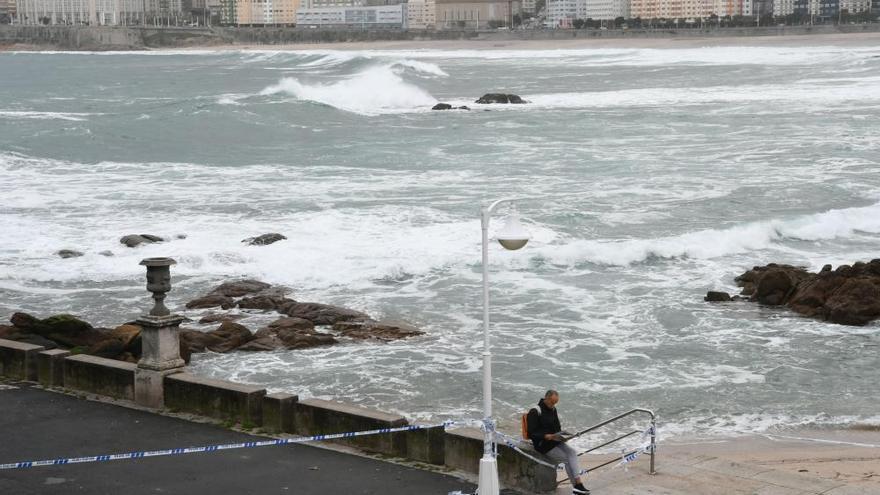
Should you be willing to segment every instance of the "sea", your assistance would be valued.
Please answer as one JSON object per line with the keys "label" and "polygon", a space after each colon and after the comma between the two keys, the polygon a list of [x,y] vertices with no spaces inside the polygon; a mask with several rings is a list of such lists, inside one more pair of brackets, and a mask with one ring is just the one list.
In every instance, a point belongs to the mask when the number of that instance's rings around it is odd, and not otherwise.
{"label": "sea", "polygon": [[[567,430],[576,430],[635,407],[653,409],[666,438],[878,423],[880,323],[857,327],[830,324],[747,302],[705,303],[707,290],[739,291],[733,278],[753,266],[777,261],[816,269],[880,257],[880,45],[825,46],[806,37],[798,46],[754,46],[530,50],[200,50],[141,52],[0,52],[0,318],[21,310],[41,317],[68,312],[106,328],[131,320],[150,307],[141,258],[167,255],[177,261],[167,305],[195,320],[208,311],[185,311],[184,304],[225,280],[248,277],[290,287],[292,299],[346,306],[383,318],[407,320],[426,335],[391,343],[347,341],[333,347],[259,353],[197,354],[189,368],[198,374],[403,413],[417,421],[481,418],[482,326],[480,206],[511,196],[531,241],[520,251],[506,251],[492,240],[489,256],[494,408],[502,428],[515,429],[521,415],[550,388],[561,392],[560,415]],[[521,105],[478,105],[474,100],[488,92],[516,93],[529,102]],[[161,235],[170,241],[128,249],[118,239],[133,232]],[[287,240],[267,246],[247,246],[242,239],[269,232],[283,233]],[[274,317],[249,313],[241,322],[255,330]],[[498,232],[510,210],[501,207],[492,218],[490,233]],[[437,101],[471,110],[431,111]],[[60,259],[61,248],[82,251],[82,257]]]}

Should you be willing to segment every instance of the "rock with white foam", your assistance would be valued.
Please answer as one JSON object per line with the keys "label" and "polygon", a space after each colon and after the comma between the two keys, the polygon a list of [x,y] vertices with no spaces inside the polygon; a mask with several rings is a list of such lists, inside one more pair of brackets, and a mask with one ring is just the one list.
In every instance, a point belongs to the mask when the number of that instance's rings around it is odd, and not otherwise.
{"label": "rock with white foam", "polygon": [[130,248],[134,248],[142,244],[147,244],[164,242],[164,238],[149,234],[130,234],[120,238],[120,243]]}

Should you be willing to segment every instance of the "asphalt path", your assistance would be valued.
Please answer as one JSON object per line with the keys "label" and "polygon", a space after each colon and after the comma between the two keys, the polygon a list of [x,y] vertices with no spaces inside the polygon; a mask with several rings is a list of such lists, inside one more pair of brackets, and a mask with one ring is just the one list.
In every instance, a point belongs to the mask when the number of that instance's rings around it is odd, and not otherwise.
{"label": "asphalt path", "polygon": [[[372,494],[393,495],[430,494],[445,495],[452,491],[473,492],[474,486],[453,477],[306,445],[285,445],[150,458],[8,470],[0,470],[0,494],[11,495],[74,493],[126,495],[157,494],[217,495],[222,494]],[[26,384],[16,384],[11,388],[0,384],[0,464],[15,462],[231,443],[266,439],[224,429],[214,425],[196,423],[105,403],[96,402],[34,388]]]}

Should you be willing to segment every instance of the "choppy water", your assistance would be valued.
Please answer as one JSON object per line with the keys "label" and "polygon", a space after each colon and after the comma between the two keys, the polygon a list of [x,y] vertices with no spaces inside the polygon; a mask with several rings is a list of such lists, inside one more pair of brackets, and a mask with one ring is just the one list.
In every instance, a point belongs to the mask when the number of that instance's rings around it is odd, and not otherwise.
{"label": "choppy water", "polygon": [[[563,391],[563,410],[572,429],[636,405],[658,409],[667,432],[721,432],[781,425],[877,420],[879,325],[855,328],[826,324],[747,304],[710,305],[701,301],[707,289],[733,289],[733,277],[752,265],[775,261],[818,267],[880,257],[880,47],[736,48],[610,49],[546,51],[198,52],[151,54],[0,54],[0,315],[22,309],[44,315],[68,310],[105,326],[125,321],[146,307],[141,257],[173,255],[176,288],[168,301],[179,305],[226,277],[250,276],[293,287],[297,299],[335,303],[418,323],[428,336],[390,344],[352,343],[329,349],[255,354],[199,355],[193,363],[196,372],[322,397],[333,397],[405,412],[420,419],[480,414],[480,323],[479,203],[503,196],[525,195],[518,208],[535,238],[522,252],[491,251],[496,406],[503,421],[509,421],[549,386]],[[430,112],[436,100],[462,105],[493,89],[519,93],[532,104],[466,112]],[[140,232],[188,238],[132,250],[117,244],[120,235]],[[267,247],[245,247],[240,239],[269,231],[283,232],[290,240]],[[63,261],[52,254],[67,247],[87,254]]]}

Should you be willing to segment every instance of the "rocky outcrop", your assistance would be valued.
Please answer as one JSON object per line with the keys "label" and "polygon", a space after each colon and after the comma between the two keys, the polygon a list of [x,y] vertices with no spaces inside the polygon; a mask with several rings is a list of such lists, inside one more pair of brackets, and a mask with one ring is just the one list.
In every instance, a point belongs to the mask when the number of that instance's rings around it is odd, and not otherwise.
{"label": "rocky outcrop", "polygon": [[361,340],[370,339],[384,341],[392,341],[414,336],[423,335],[424,333],[414,326],[405,322],[394,320],[384,320],[380,321],[370,320],[364,320],[360,321],[348,321],[336,323],[333,327],[333,331],[338,331],[343,336]]}
{"label": "rocky outcrop", "polygon": [[338,341],[331,335],[317,332],[311,322],[300,318],[285,317],[277,320],[255,333],[254,339],[239,349],[243,351],[260,351],[286,349],[301,349],[334,344]]}
{"label": "rocky outcrop", "polygon": [[[248,315],[212,312],[199,319],[200,324],[220,323],[214,330],[208,331],[184,328],[180,329],[180,355],[188,363],[192,354],[209,351],[213,352],[291,350],[333,345],[343,339],[390,341],[424,334],[419,329],[405,322],[392,320],[376,321],[363,312],[343,307],[311,302],[299,302],[285,296],[290,290],[255,280],[247,279],[223,283],[206,295],[189,302],[186,306],[190,309],[214,308],[229,309],[236,307],[251,311],[277,312],[283,315],[255,333],[235,321]],[[57,315],[42,319],[21,312],[11,315],[11,325],[0,325],[0,337],[43,346],[47,348],[61,347],[102,357],[136,362],[142,355],[141,327],[134,323],[123,324],[113,329],[94,328],[88,323],[70,315]],[[318,331],[316,326],[331,326],[330,330]]]}
{"label": "rocky outcrop", "polygon": [[367,314],[354,310],[337,306],[307,302],[294,302],[282,308],[282,312],[288,316],[305,319],[310,321],[315,325],[333,325],[339,322],[355,320],[368,320],[369,316]]}
{"label": "rocky outcrop", "polygon": [[852,265],[842,265],[835,269],[826,264],[819,273],[810,273],[806,269],[789,265],[771,264],[752,268],[735,279],[742,290],[741,294],[749,297],[750,301],[771,306],[785,306],[802,315],[840,324],[861,326],[880,318],[880,258],[867,262],[858,262]]}
{"label": "rocky outcrop", "polygon": [[235,307],[235,301],[230,297],[225,296],[221,294],[211,294],[189,301],[186,305],[186,309],[201,309],[219,307],[223,309],[229,309]]}
{"label": "rocky outcrop", "polygon": [[494,93],[490,93],[484,95],[474,102],[480,104],[523,104],[527,102],[517,95],[513,94]]}
{"label": "rocky outcrop", "polygon": [[234,321],[240,319],[244,317],[244,315],[238,314],[212,313],[199,318],[198,323],[201,324],[205,324],[220,323],[224,321]]}
{"label": "rocky outcrop", "polygon": [[249,245],[258,246],[262,246],[272,244],[279,241],[288,239],[287,237],[281,234],[277,233],[268,233],[262,235],[245,239],[240,241]]}
{"label": "rocky outcrop", "polygon": [[228,297],[234,298],[256,293],[263,291],[272,287],[271,284],[251,279],[244,279],[235,281],[225,282],[210,291],[211,294],[219,294]]}
{"label": "rocky outcrop", "polygon": [[250,330],[245,326],[229,321],[224,321],[219,327],[212,331],[206,332],[189,329],[181,329],[180,336],[182,347],[186,346],[189,353],[198,353],[207,351],[222,353],[226,353],[234,350],[252,340],[254,337]]}
{"label": "rocky outcrop", "polygon": [[121,237],[119,242],[126,246],[132,248],[142,244],[156,243],[166,241],[161,237],[149,234],[131,234]]}

